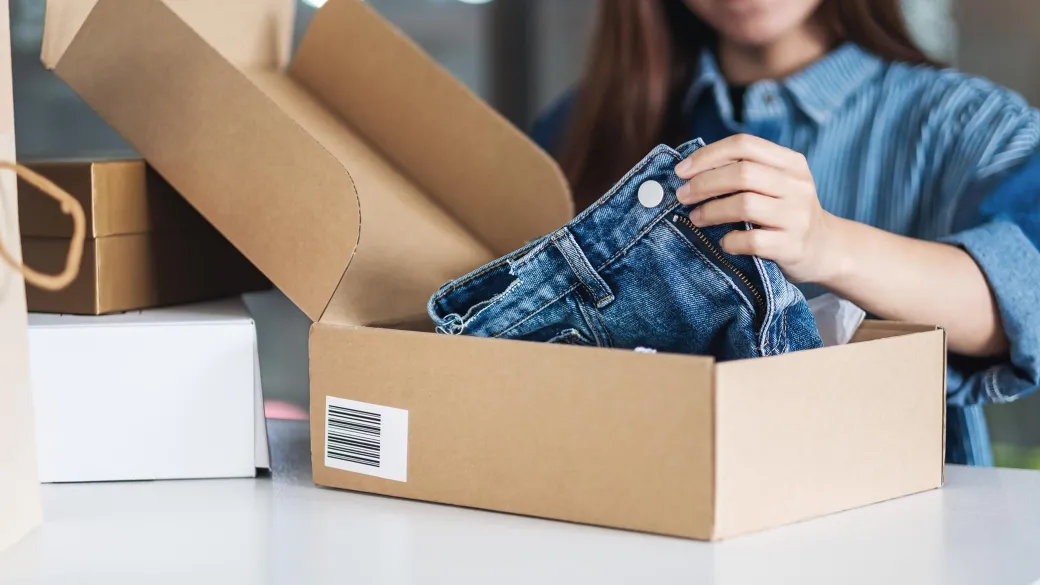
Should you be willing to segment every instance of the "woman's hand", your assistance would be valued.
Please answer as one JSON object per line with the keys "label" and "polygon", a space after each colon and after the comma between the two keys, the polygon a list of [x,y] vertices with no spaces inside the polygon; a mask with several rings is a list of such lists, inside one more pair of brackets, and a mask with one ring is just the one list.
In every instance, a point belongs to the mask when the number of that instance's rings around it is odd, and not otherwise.
{"label": "woman's hand", "polygon": [[728,253],[738,255],[754,255],[775,261],[790,280],[797,282],[824,282],[833,278],[842,263],[834,245],[835,218],[820,207],[814,181],[805,157],[799,153],[750,135],[736,135],[698,149],[674,169],[678,176],[690,181],[677,192],[678,201],[686,205],[702,204],[689,216],[695,225],[703,227],[736,222],[751,222],[758,229],[731,232],[722,239],[722,248]]}
{"label": "woman's hand", "polygon": [[775,261],[792,281],[818,283],[879,317],[899,321],[941,324],[947,330],[949,350],[963,355],[985,357],[1006,355],[1008,344],[995,299],[979,266],[967,252],[954,246],[898,236],[870,226],[830,215],[820,207],[812,175],[802,155],[761,139],[741,134],[701,148],[676,167],[676,174],[690,180],[677,194],[679,201],[690,206],[703,202],[690,216],[695,225],[705,226],[745,221],[762,227],[748,231],[734,231],[723,237],[722,248],[729,253],[755,255]]}

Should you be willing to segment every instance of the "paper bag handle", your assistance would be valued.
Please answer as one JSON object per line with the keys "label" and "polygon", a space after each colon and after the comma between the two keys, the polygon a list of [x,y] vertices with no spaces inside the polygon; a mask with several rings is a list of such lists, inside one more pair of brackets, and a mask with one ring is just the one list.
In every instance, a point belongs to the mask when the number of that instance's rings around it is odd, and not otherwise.
{"label": "paper bag handle", "polygon": [[23,275],[26,282],[38,288],[51,291],[61,290],[69,285],[78,275],[82,258],[86,227],[85,214],[81,204],[67,192],[43,176],[20,164],[0,160],[0,169],[12,170],[21,178],[45,194],[57,200],[61,205],[62,212],[73,217],[73,232],[65,268],[60,274],[55,275],[43,274],[18,262],[0,242],[0,257],[9,265]]}

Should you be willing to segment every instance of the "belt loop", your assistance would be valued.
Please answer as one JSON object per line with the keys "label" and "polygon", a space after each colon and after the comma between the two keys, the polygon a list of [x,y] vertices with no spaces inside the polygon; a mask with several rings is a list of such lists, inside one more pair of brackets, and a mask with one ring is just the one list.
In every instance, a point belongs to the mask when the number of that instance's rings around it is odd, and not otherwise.
{"label": "belt loop", "polygon": [[575,274],[594,300],[597,308],[602,308],[608,305],[614,300],[614,296],[606,282],[602,279],[591,265],[583,252],[567,228],[563,228],[553,236],[553,242]]}

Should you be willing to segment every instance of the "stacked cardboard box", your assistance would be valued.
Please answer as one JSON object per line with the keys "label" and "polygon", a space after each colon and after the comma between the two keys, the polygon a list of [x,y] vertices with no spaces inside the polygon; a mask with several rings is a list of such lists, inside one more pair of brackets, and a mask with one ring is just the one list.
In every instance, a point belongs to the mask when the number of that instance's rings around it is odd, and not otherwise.
{"label": "stacked cardboard box", "polygon": [[[49,64],[314,321],[310,339],[313,480],[321,485],[458,505],[703,539],[716,539],[772,527],[938,487],[943,479],[945,336],[933,326],[878,322],[865,324],[854,344],[755,360],[716,363],[711,357],[639,353],[431,334],[423,317],[426,299],[440,284],[565,223],[572,213],[567,185],[553,161],[359,0],[330,0],[317,14],[288,70],[260,70],[215,51],[222,35],[215,25],[200,33],[163,0],[101,0],[65,53],[50,55]],[[349,464],[330,456],[328,419],[340,408],[351,408],[380,423],[380,455],[372,465]]]}
{"label": "stacked cardboard box", "polygon": [[[56,162],[29,164],[30,168],[52,180],[81,202],[87,217],[87,237],[81,269],[76,280],[63,291],[51,292],[29,287],[26,292],[29,311],[63,313],[96,315],[219,298],[269,287],[269,282],[222,236],[189,206],[162,178],[141,161],[112,161],[108,162]],[[25,259],[31,265],[52,273],[61,270],[72,234],[72,225],[52,202],[27,183],[19,186],[19,208]]]}

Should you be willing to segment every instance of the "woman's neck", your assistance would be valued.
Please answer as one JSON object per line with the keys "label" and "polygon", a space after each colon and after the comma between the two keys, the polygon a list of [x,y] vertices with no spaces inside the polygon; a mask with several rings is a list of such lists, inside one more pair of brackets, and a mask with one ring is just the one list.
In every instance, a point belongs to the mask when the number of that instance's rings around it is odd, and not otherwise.
{"label": "woman's neck", "polygon": [[735,85],[747,85],[765,79],[781,79],[802,69],[826,54],[831,44],[831,38],[819,27],[807,25],[780,38],[766,45],[744,45],[723,39],[719,40],[718,53],[719,63],[723,74],[729,83]]}

